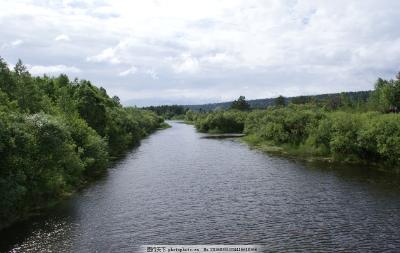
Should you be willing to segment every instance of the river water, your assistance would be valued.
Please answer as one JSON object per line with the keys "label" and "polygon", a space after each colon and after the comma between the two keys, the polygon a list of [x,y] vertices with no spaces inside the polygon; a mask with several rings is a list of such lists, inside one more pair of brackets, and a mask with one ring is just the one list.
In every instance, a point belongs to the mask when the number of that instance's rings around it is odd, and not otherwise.
{"label": "river water", "polygon": [[400,181],[395,177],[365,168],[346,168],[338,165],[314,164],[268,155],[250,148],[236,139],[204,139],[192,126],[171,121],[172,128],[159,131],[142,141],[141,145],[130,152],[112,167],[105,176],[43,215],[15,225],[0,233],[0,250],[18,252],[132,252],[137,245],[148,244],[253,244],[264,245],[264,251],[350,252],[400,252]]}

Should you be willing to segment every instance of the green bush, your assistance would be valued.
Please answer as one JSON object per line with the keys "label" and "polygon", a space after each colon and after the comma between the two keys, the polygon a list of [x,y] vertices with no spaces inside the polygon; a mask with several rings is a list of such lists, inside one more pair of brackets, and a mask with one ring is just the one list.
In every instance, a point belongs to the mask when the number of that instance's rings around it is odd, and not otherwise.
{"label": "green bush", "polygon": [[205,116],[197,116],[195,123],[196,128],[201,132],[220,133],[242,133],[244,129],[244,124],[246,117],[246,113],[239,111],[233,110],[231,111],[221,111],[210,113]]}
{"label": "green bush", "polygon": [[292,105],[283,109],[282,107],[268,109],[264,111],[256,111],[249,114],[246,121],[245,133],[254,134],[265,140],[272,141],[277,144],[288,143],[296,145],[304,142],[307,138],[310,130],[309,129],[314,127],[323,116],[319,111],[308,108],[304,108],[303,106]]}
{"label": "green bush", "polygon": [[197,129],[202,132],[225,132],[242,131],[249,136],[248,141],[254,144],[264,143],[268,145],[276,145],[286,147],[290,152],[328,156],[336,160],[347,161],[364,161],[377,162],[395,167],[400,165],[400,114],[384,114],[377,112],[335,111],[327,110],[316,105],[298,105],[292,104],[286,107],[271,107],[265,110],[256,110],[249,112],[227,111],[207,113],[200,113],[188,112],[186,116],[194,121]]}
{"label": "green bush", "polygon": [[14,70],[10,70],[5,62],[0,58],[0,216],[0,229],[7,224],[37,208],[43,207],[52,202],[71,192],[90,177],[103,171],[107,167],[109,156],[116,156],[139,140],[159,127],[164,120],[154,113],[134,108],[126,108],[121,105],[117,97],[110,98],[103,88],[98,88],[86,80],[70,82],[66,75],[61,75],[56,78],[44,76],[40,77],[32,77],[20,60]]}
{"label": "green bush", "polygon": [[384,160],[389,162],[392,164],[400,164],[400,115],[396,114],[389,114],[385,115],[377,115],[376,117],[367,119],[369,123],[364,124],[364,129],[360,133],[359,140],[360,146],[366,150],[366,154],[371,155],[378,159]]}

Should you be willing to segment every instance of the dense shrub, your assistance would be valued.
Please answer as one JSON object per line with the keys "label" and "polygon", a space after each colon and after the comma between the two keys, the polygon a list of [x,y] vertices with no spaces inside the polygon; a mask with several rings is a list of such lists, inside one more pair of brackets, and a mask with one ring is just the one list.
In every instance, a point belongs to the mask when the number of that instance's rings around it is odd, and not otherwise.
{"label": "dense shrub", "polygon": [[56,78],[46,77],[32,77],[20,60],[12,72],[0,57],[0,228],[16,219],[23,216],[36,208],[42,207],[72,191],[90,177],[102,171],[106,168],[110,156],[116,156],[139,140],[159,127],[163,120],[154,113],[134,108],[126,108],[121,105],[117,97],[110,98],[103,88],[98,88],[86,80],[70,82],[66,75],[61,75]]}
{"label": "dense shrub", "polygon": [[196,119],[195,124],[197,129],[202,132],[221,133],[241,133],[244,128],[244,124],[246,117],[246,113],[239,111],[234,110],[230,111],[222,111],[210,113],[206,115],[199,115]]}
{"label": "dense shrub", "polygon": [[249,135],[248,139],[255,143],[264,143],[286,147],[298,153],[329,156],[334,159],[343,161],[365,161],[376,162],[396,167],[400,166],[400,114],[383,114],[379,112],[363,112],[340,110],[333,111],[317,105],[296,105],[292,104],[286,107],[271,107],[265,110],[256,110],[249,112],[227,111],[204,113],[187,112],[186,118],[193,121],[197,129],[202,132],[243,132]]}
{"label": "dense shrub", "polygon": [[268,109],[264,111],[256,111],[249,114],[246,121],[245,133],[258,135],[257,136],[262,139],[272,141],[276,144],[288,143],[295,144],[299,144],[307,140],[309,129],[314,127],[319,123],[317,122],[325,116],[316,109],[300,106],[291,105],[290,107],[283,108],[281,107]]}
{"label": "dense shrub", "polygon": [[392,164],[400,164],[400,115],[396,114],[387,114],[385,115],[377,115],[373,117],[364,118],[364,122],[363,127],[360,132],[358,137],[358,141],[360,146],[364,151],[365,155],[390,162]]}

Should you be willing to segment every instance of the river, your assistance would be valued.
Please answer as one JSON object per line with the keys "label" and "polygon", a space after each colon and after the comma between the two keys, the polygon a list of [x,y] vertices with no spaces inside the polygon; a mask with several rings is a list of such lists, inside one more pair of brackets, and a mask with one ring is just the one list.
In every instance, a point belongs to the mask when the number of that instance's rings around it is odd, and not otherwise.
{"label": "river", "polygon": [[205,139],[192,126],[171,121],[172,128],[156,132],[142,141],[140,146],[131,151],[109,169],[106,175],[42,215],[14,225],[0,233],[0,250],[18,252],[132,252],[136,245],[149,244],[253,244],[264,245],[265,251],[366,252],[375,251],[400,252],[400,191],[398,178],[368,169],[322,164],[311,164],[286,158],[268,155],[250,148],[236,139]]}

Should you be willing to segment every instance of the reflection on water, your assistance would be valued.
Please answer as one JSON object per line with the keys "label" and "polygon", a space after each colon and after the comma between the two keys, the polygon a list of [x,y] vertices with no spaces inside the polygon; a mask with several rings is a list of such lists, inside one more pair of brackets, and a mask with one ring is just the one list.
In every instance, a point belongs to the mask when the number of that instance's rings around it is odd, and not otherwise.
{"label": "reflection on water", "polygon": [[364,168],[346,168],[342,166],[321,164],[306,164],[297,161],[267,155],[254,150],[234,139],[208,139],[197,133],[192,126],[171,122],[173,127],[156,133],[144,140],[141,145],[110,169],[107,176],[97,181],[69,200],[64,202],[46,214],[16,225],[2,232],[0,246],[1,251],[30,252],[93,252],[132,251],[136,245],[149,244],[263,244],[267,250],[292,251],[350,251],[355,252],[378,251],[395,251],[400,249],[400,199],[399,179]]}

